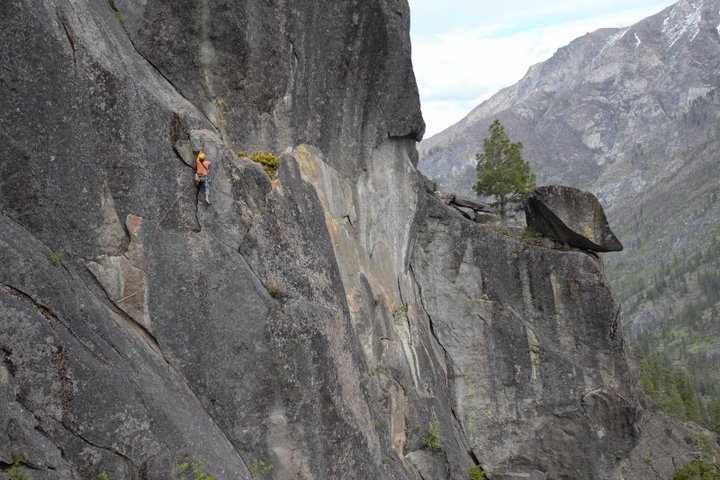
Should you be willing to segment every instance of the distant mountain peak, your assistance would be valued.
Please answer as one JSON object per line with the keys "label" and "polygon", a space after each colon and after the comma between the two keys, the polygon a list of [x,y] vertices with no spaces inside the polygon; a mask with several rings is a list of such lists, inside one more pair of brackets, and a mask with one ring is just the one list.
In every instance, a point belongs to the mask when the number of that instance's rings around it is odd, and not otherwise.
{"label": "distant mountain peak", "polygon": [[[645,175],[656,172],[657,165],[685,148],[674,135],[665,131],[672,122],[687,122],[702,101],[715,91],[720,70],[720,0],[683,0],[629,27],[601,29],[578,38],[561,48],[548,60],[532,66],[518,83],[502,90],[475,108],[461,121],[420,144],[420,168],[443,187],[461,193],[470,194],[476,153],[480,149],[488,126],[493,119],[500,118],[512,137],[522,141],[541,181],[548,183],[571,183],[580,188],[594,190],[600,197],[620,201],[654,182]],[[669,162],[671,172],[677,169],[678,162]]]}

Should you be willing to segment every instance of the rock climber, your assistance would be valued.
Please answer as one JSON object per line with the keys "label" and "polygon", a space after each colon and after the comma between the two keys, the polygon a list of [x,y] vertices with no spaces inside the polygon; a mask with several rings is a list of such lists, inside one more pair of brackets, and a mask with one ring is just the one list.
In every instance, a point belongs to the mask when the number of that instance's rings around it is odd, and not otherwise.
{"label": "rock climber", "polygon": [[206,156],[204,152],[200,151],[196,159],[196,166],[195,181],[196,185],[202,184],[205,196],[205,201],[209,206],[210,202],[209,200],[210,186],[209,170],[211,162]]}

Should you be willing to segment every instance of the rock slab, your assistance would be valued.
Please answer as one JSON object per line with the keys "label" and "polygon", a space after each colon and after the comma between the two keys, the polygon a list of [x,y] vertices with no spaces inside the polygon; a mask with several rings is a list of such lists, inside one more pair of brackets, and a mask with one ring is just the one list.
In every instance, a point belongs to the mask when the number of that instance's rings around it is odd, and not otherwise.
{"label": "rock slab", "polygon": [[527,224],[542,235],[577,248],[598,252],[620,251],[624,248],[610,228],[603,209],[595,195],[572,187],[562,186],[544,186],[536,189],[533,195],[527,199],[524,205],[526,216]]}

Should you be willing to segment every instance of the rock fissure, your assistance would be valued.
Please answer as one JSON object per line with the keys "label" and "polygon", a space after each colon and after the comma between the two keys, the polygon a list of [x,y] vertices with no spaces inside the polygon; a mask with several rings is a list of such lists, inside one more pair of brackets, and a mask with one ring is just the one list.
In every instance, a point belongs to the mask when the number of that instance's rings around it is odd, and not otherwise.
{"label": "rock fissure", "polygon": [[455,407],[451,405],[450,410],[453,416],[455,423],[456,429],[461,435],[466,447],[466,452],[471,459],[475,465],[480,465],[480,461],[472,448],[467,435],[464,428],[463,429],[463,424],[457,414]]}
{"label": "rock fissure", "polygon": [[[205,114],[203,110],[193,103],[174,83],[170,78],[138,49],[130,34],[124,26],[122,26],[123,30],[126,32],[128,40],[133,49],[147,64],[151,66],[154,71],[161,76],[174,91],[188,102],[214,128],[216,134],[223,138],[221,131],[215,123]],[[111,6],[115,12],[121,13],[112,3]]]}
{"label": "rock fissure", "polygon": [[196,188],[195,195],[195,205],[194,214],[195,220],[197,227],[194,233],[201,233],[203,227],[200,218],[199,211],[201,199],[200,198],[200,190]]}
{"label": "rock fissure", "polygon": [[126,355],[117,348],[113,342],[112,342],[103,335],[95,328],[93,328],[94,333],[119,356],[119,358],[127,359],[127,355]]}
{"label": "rock fissure", "polygon": [[40,303],[31,296],[21,290],[6,284],[1,284],[10,294],[23,301],[31,303],[35,306],[51,327],[55,325],[61,325],[78,343],[82,348],[103,364],[107,364],[109,362],[92,349],[86,345],[81,336],[77,335],[69,325],[47,307]]}
{"label": "rock fissure", "polygon": [[249,261],[246,258],[242,252],[240,248],[242,247],[238,248],[237,253],[238,253],[249,270],[257,280],[264,288],[265,284],[262,279],[253,268]]}
{"label": "rock fissure", "polygon": [[406,302],[405,301],[403,297],[401,285],[400,277],[397,277],[396,281],[398,292],[398,297],[399,295],[401,305],[405,305]]}
{"label": "rock fissure", "polygon": [[295,48],[294,42],[291,40],[289,40],[290,48],[290,49],[295,61],[295,65],[298,65],[300,62],[297,52]]}
{"label": "rock fissure", "polygon": [[434,325],[430,314],[424,304],[424,301],[422,295],[422,288],[420,284],[417,280],[414,273],[413,268],[412,261],[409,264],[409,272],[412,279],[418,290],[418,298],[420,306],[423,310],[428,319],[428,324],[433,338],[442,349],[444,354],[446,364],[448,359],[452,360],[452,358],[442,343],[441,343],[434,330]]}
{"label": "rock fissure", "polygon": [[2,285],[10,294],[19,299],[33,304],[45,319],[51,324],[54,322],[60,323],[64,325],[64,323],[59,320],[57,316],[52,313],[49,308],[42,304],[31,296],[31,295],[14,286],[2,283]]}
{"label": "rock fissure", "polygon": [[160,345],[156,337],[150,331],[147,327],[143,325],[121,308],[118,304],[133,297],[141,292],[137,290],[117,300],[113,300],[108,292],[100,281],[93,275],[92,277],[99,286],[104,295],[105,303],[113,312],[132,326],[134,331],[138,333],[140,337],[150,349],[164,358]]}
{"label": "rock fissure", "polygon": [[[417,280],[414,272],[412,262],[409,262],[409,272],[412,279],[418,290],[418,295],[417,295],[420,305],[428,319],[428,322],[432,336],[437,343],[443,350],[445,357],[446,364],[448,360],[452,361],[452,357],[445,347],[440,341],[435,332],[432,317],[424,304],[424,301],[422,295],[422,288],[420,284]],[[468,448],[471,444],[466,433],[460,418],[458,416],[454,406],[451,403],[450,408],[455,424],[456,429],[460,434],[466,447],[466,452],[475,463],[477,465],[481,464],[480,463],[472,448]]]}
{"label": "rock fissure", "polygon": [[54,421],[66,431],[75,437],[94,448],[107,451],[120,457],[137,468],[139,465],[128,456],[112,446],[105,446],[92,441],[82,434],[62,421],[50,415],[46,418],[52,419]]}
{"label": "rock fissure", "polygon": [[[620,323],[621,307],[618,303],[618,308],[617,308],[611,323],[609,335],[612,340],[616,340],[617,335],[620,330]],[[624,348],[622,353],[625,353]]]}
{"label": "rock fissure", "polygon": [[407,397],[407,394],[405,386],[397,379],[394,375],[386,373],[382,371],[378,373],[380,373],[384,374],[384,375],[395,383],[400,390],[400,393],[404,396],[402,397]]}
{"label": "rock fissure", "polygon": [[77,49],[75,44],[74,35],[72,35],[68,26],[59,9],[58,8],[57,13],[59,21],[62,26],[71,48],[73,60],[73,62],[77,67]]}
{"label": "rock fissure", "polygon": [[192,398],[194,398],[197,403],[202,406],[203,411],[207,416],[208,418],[221,434],[227,443],[236,454],[238,458],[244,465],[247,471],[251,471],[235,443],[230,439],[225,431],[216,420],[211,413],[207,410],[205,405],[197,396],[182,372],[171,362],[167,358],[161,350],[160,355],[167,365],[174,371],[185,387]]}

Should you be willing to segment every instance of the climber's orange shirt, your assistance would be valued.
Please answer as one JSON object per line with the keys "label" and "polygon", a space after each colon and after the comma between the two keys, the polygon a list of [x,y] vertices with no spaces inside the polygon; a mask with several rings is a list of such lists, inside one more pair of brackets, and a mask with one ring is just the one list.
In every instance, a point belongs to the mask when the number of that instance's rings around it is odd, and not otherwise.
{"label": "climber's orange shirt", "polygon": [[199,158],[196,158],[196,170],[199,175],[208,175],[210,163],[207,159],[201,162]]}

